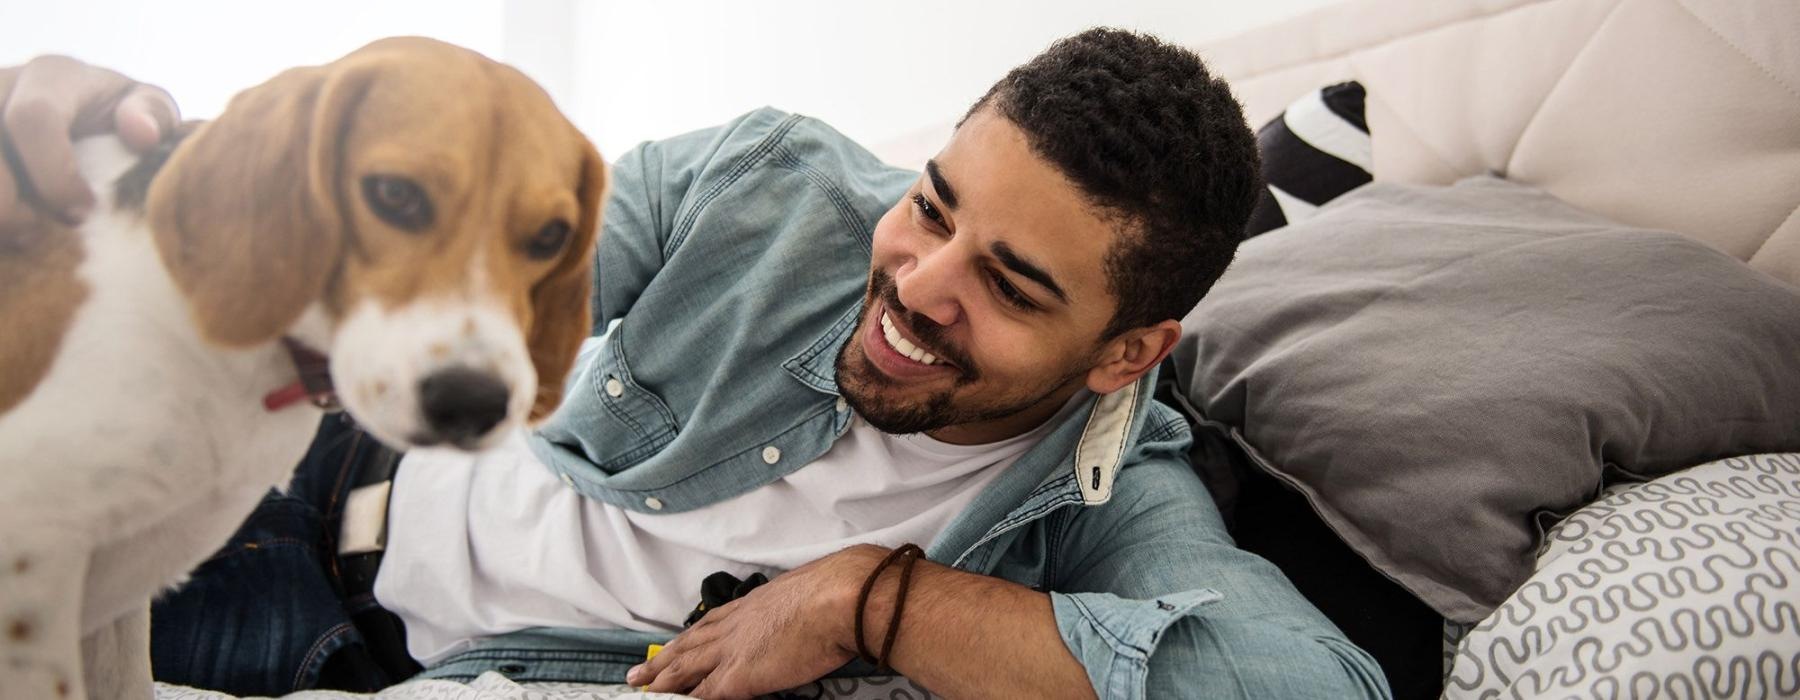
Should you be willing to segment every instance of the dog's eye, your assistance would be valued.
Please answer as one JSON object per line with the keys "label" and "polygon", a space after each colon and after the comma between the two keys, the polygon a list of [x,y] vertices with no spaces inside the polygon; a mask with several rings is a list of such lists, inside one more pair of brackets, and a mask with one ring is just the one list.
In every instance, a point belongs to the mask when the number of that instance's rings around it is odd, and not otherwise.
{"label": "dog's eye", "polygon": [[558,220],[545,224],[526,244],[526,254],[535,259],[543,260],[555,257],[563,248],[571,232],[571,226],[566,221]]}
{"label": "dog's eye", "polygon": [[408,231],[420,231],[431,225],[433,218],[432,204],[424,191],[416,182],[403,177],[379,175],[370,175],[362,179],[364,197],[375,214],[389,224]]}

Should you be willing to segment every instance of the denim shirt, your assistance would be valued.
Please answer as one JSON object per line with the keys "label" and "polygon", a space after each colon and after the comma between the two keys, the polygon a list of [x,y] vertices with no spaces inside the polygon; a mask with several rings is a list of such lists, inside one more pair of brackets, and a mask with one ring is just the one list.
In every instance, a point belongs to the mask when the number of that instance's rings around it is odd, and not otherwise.
{"label": "denim shirt", "polygon": [[[586,343],[561,409],[539,430],[531,446],[545,464],[584,496],[638,512],[679,513],[722,501],[772,482],[822,456],[849,427],[850,412],[838,393],[834,363],[860,317],[875,223],[918,175],[890,167],[819,121],[763,108],[721,127],[641,146],[616,162],[596,261],[595,318],[606,333]],[[1388,695],[1381,669],[1298,594],[1273,565],[1235,547],[1188,459],[1190,428],[1175,410],[1153,399],[1154,371],[1132,386],[1089,400],[996,479],[926,547],[930,560],[1049,592],[1060,634],[1102,698],[1174,697],[1341,698]],[[536,628],[483,640],[427,670],[426,676],[466,679],[491,669],[521,680],[617,682],[662,635],[628,631]],[[839,673],[867,672],[855,663]]]}

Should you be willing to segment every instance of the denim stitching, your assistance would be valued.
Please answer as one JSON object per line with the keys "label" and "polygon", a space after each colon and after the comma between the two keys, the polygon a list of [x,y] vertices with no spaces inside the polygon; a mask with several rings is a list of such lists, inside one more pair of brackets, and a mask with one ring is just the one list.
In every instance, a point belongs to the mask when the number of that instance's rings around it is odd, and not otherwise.
{"label": "denim stitching", "polygon": [[[626,410],[618,405],[621,401],[612,397],[604,395],[604,381],[597,383],[590,382],[595,397],[606,409],[622,422],[626,424],[638,435],[643,436],[650,432]],[[615,335],[604,341],[607,355],[612,360],[611,365],[619,375],[615,379],[635,389],[635,382],[631,381],[628,369],[624,367],[621,345],[624,334],[623,328],[614,329]],[[599,367],[603,380],[615,378],[606,363],[602,362]]]}
{"label": "denim stitching", "polygon": [[1102,637],[1116,651],[1122,651],[1128,649],[1141,655],[1148,655],[1146,651],[1126,641],[1099,621],[1090,608],[1077,596],[1071,594],[1064,597],[1075,606],[1083,617]]}
{"label": "denim stitching", "polygon": [[1054,590],[1059,582],[1055,575],[1059,568],[1062,540],[1074,511],[1067,511],[1066,513],[1048,518],[1046,525],[1046,559],[1040,580],[1043,590]]}
{"label": "denim stitching", "polygon": [[1003,535],[1034,520],[1036,516],[1062,506],[1082,503],[1082,499],[1078,496],[1063,495],[1051,501],[1006,519],[992,527],[954,561],[951,566],[959,567],[979,549]]}
{"label": "denim stitching", "polygon": [[[777,442],[785,436],[808,427],[813,420],[823,414],[835,412],[833,405],[825,404],[820,409],[802,417],[801,421],[793,427],[775,435],[767,440],[739,451],[720,461],[666,484],[633,489],[609,487],[602,487],[609,491],[616,493],[630,493],[634,494],[653,493],[673,488],[689,480],[708,472],[714,467],[758,452],[767,443]],[[625,499],[625,503],[633,503],[636,499]]]}
{"label": "denim stitching", "polygon": [[788,132],[805,117],[798,115],[789,115],[747,153],[716,183],[698,198],[680,216],[663,252],[665,260],[670,259],[684,242],[700,213],[715,199],[749,172],[773,149],[785,138]]}
{"label": "denim stitching", "polygon": [[1015,526],[1023,524],[1033,520],[1044,513],[1055,508],[1080,502],[1079,498],[1063,496],[1046,502],[1020,512],[996,525],[995,529],[1010,529]]}
{"label": "denim stitching", "polygon": [[[350,633],[353,629],[349,622],[341,622],[327,629],[315,643],[310,647],[301,664],[296,668],[291,683],[291,687],[297,689],[303,689],[303,676],[319,654],[324,653],[324,648],[328,643],[337,642],[342,639],[342,635]],[[337,643],[332,650],[333,653],[347,645],[343,643]]]}
{"label": "denim stitching", "polygon": [[639,389],[642,395],[635,399],[640,403],[646,403],[659,414],[667,426],[674,427],[678,424],[674,414],[661,399],[637,382],[629,367],[628,360],[625,354],[623,329],[623,325],[617,330],[620,334],[616,340],[609,340],[607,344],[613,351],[616,359],[615,365],[622,381],[632,387]]}
{"label": "denim stitching", "polygon": [[816,382],[808,382],[810,386],[838,394],[835,378],[823,376],[810,369],[811,361],[827,349],[837,346],[847,326],[852,325],[861,318],[862,304],[859,302],[833,323],[823,335],[795,357],[783,363],[783,367],[804,381],[809,378]]}
{"label": "denim stitching", "polygon": [[838,212],[841,221],[857,241],[861,243],[865,252],[872,252],[872,239],[856,210],[848,201],[834,182],[823,173],[810,165],[784,146],[779,146],[775,149],[776,157],[775,164],[799,173],[820,189]]}
{"label": "denim stitching", "polygon": [[1177,436],[1181,428],[1186,425],[1184,421],[1174,418],[1155,426],[1151,426],[1150,430],[1140,437],[1139,444],[1146,442],[1166,440]]}
{"label": "denim stitching", "polygon": [[609,368],[603,357],[594,367],[604,376],[616,378],[632,390],[629,402],[648,406],[665,421],[661,424],[649,428],[621,404],[625,402],[623,396],[617,400],[605,395],[602,389],[604,383],[590,383],[594,398],[612,415],[638,436],[640,444],[615,457],[595,466],[610,472],[630,464],[664,447],[678,432],[673,414],[661,400],[635,381],[626,363],[622,345],[623,329],[614,329],[615,336],[606,341],[604,353],[613,360]]}

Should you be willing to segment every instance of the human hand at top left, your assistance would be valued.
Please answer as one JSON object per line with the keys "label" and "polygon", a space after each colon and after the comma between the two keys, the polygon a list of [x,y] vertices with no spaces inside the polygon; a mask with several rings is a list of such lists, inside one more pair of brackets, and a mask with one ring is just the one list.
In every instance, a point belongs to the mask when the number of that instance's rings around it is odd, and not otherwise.
{"label": "human hand at top left", "polygon": [[0,182],[0,232],[30,223],[41,213],[70,226],[81,222],[94,205],[94,196],[79,173],[71,142],[93,134],[116,132],[129,147],[141,152],[154,146],[163,134],[177,125],[180,115],[173,99],[161,89],[132,80],[116,72],[61,56],[44,56],[18,67],[0,67]]}
{"label": "human hand at top left", "polygon": [[795,687],[816,680],[855,657],[854,606],[862,583],[888,550],[870,545],[861,545],[836,552],[779,576],[751,591],[748,595],[712,610],[664,647],[653,659],[630,670],[626,682],[653,692],[683,692],[701,698],[745,698]]}

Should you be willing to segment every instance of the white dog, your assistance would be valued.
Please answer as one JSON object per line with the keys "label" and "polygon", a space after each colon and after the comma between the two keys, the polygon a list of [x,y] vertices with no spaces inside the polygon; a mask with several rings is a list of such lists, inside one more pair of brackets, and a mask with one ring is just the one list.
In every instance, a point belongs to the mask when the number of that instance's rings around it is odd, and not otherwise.
{"label": "white dog", "polygon": [[0,699],[150,697],[148,602],[221,545],[269,488],[285,482],[319,424],[320,411],[301,398],[328,399],[323,357],[342,403],[373,435],[398,448],[440,443],[475,450],[554,409],[581,341],[587,336],[592,257],[607,172],[592,146],[523,74],[462,49],[419,38],[380,41],[329,65],[291,70],[235,98],[224,114],[159,155],[137,159],[110,136],[76,145],[82,171],[101,197],[96,214],[78,230],[51,226],[0,238],[0,632]]}

